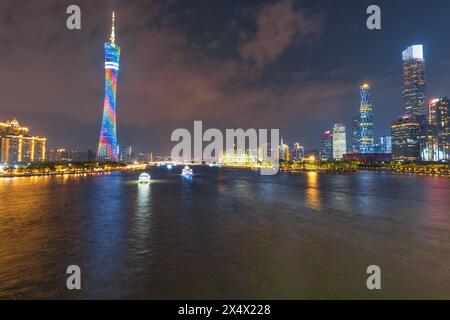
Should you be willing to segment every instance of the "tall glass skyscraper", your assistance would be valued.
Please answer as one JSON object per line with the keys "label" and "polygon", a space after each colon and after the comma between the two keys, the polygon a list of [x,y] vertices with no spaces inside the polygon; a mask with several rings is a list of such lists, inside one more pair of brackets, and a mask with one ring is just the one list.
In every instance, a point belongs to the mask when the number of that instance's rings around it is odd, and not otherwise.
{"label": "tall glass skyscraper", "polygon": [[116,117],[116,104],[117,82],[119,70],[120,51],[120,47],[115,44],[115,14],[113,11],[112,22],[112,30],[110,40],[104,44],[105,64],[105,92],[102,122],[98,147],[97,159],[100,161],[118,161],[118,147],[117,140]]}
{"label": "tall glass skyscraper", "polygon": [[351,153],[355,154],[359,153],[359,143],[360,145],[359,139],[360,141],[359,134],[360,130],[359,121],[359,116],[355,116],[352,120],[352,138]]}
{"label": "tall glass skyscraper", "polygon": [[360,86],[360,103],[359,132],[359,152],[363,154],[373,153],[374,134],[373,129],[373,108],[369,84],[365,83]]}
{"label": "tall glass skyscraper", "polygon": [[333,152],[332,137],[332,133],[329,131],[325,131],[322,136],[321,142],[320,159],[321,161],[325,161],[332,160],[333,158]]}
{"label": "tall glass skyscraper", "polygon": [[428,121],[428,125],[426,137],[425,147],[421,149],[421,154],[422,160],[429,161],[446,161],[450,160],[450,128],[449,124],[450,118],[450,109],[449,107],[450,103],[448,97],[444,97],[437,99],[433,99],[429,102]]}
{"label": "tall glass skyscraper", "polygon": [[403,88],[402,93],[404,109],[406,114],[410,114],[414,116],[418,119],[425,114],[426,106],[427,102],[425,92],[426,87],[425,78],[425,62],[423,52],[423,45],[414,45],[409,47],[402,53],[403,67]]}

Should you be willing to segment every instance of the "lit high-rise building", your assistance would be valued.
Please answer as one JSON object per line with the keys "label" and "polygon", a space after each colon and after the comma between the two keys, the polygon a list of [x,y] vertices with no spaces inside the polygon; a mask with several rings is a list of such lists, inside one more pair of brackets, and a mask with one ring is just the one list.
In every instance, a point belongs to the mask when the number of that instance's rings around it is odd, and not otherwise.
{"label": "lit high-rise building", "polygon": [[44,162],[46,159],[46,138],[35,136],[28,136],[29,129],[20,125],[18,121],[15,118],[14,120],[5,122],[0,122],[0,163],[11,164],[37,162]]}
{"label": "lit high-rise building", "polygon": [[407,114],[400,117],[391,124],[392,148],[392,157],[394,161],[416,161],[420,159],[420,138],[419,140],[420,125],[416,118],[409,114]]}
{"label": "lit high-rise building", "polygon": [[283,137],[281,137],[281,143],[279,147],[279,160],[284,161],[290,161],[291,159],[290,154],[290,150],[289,145],[283,143]]}
{"label": "lit high-rise building", "polygon": [[332,139],[332,135],[331,131],[325,131],[322,135],[321,141],[321,145],[320,154],[319,156],[321,161],[328,161],[333,159],[333,152]]}
{"label": "lit high-rise building", "polygon": [[373,121],[373,107],[371,95],[371,89],[369,84],[365,83],[360,86],[360,105],[359,128],[359,153],[366,154],[374,152],[373,147],[374,142]]}
{"label": "lit high-rise building", "polygon": [[117,127],[116,129],[116,103],[117,83],[119,70],[120,48],[115,42],[115,15],[113,12],[112,27],[110,41],[104,44],[105,62],[105,92],[103,114],[97,157],[99,161],[118,161]]}
{"label": "lit high-rise building", "polygon": [[448,161],[449,159],[450,136],[449,117],[450,117],[449,110],[449,100],[446,96],[442,98],[430,100],[428,112],[428,128],[426,136],[425,147],[421,149],[421,155],[423,160],[428,161]]}
{"label": "lit high-rise building", "polygon": [[342,124],[335,124],[333,129],[332,138],[333,159],[336,160],[342,160],[344,156],[347,152],[346,135],[346,129],[344,125]]}
{"label": "lit high-rise building", "polygon": [[360,140],[359,133],[360,129],[359,122],[359,116],[355,116],[352,120],[352,140],[351,153],[355,154],[359,153],[359,148]]}
{"label": "lit high-rise building", "polygon": [[409,47],[402,53],[403,67],[403,88],[402,92],[404,109],[406,114],[411,114],[419,121],[418,117],[425,115],[426,105],[426,96],[425,91],[426,87],[425,76],[425,63],[422,45],[414,45]]}
{"label": "lit high-rise building", "polygon": [[301,161],[304,157],[305,153],[305,149],[300,143],[296,143],[294,144],[293,155],[293,159],[296,161]]}
{"label": "lit high-rise building", "polygon": [[392,153],[392,137],[390,136],[381,136],[380,139],[380,152],[383,153]]}

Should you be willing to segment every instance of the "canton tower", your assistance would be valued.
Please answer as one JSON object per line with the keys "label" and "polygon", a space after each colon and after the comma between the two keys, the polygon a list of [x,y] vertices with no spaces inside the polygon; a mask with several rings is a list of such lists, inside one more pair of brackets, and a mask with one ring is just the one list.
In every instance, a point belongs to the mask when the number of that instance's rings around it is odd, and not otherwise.
{"label": "canton tower", "polygon": [[97,158],[98,161],[118,161],[116,118],[116,104],[117,82],[119,70],[120,48],[115,42],[115,14],[113,11],[112,18],[112,30],[110,40],[104,44],[105,65],[105,93],[103,111],[103,115],[99,140]]}

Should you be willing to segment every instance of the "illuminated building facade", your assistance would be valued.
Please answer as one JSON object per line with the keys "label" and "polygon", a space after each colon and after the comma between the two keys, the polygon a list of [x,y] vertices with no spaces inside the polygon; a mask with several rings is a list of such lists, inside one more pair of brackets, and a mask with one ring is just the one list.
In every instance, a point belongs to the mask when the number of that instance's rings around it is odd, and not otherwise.
{"label": "illuminated building facade", "polygon": [[99,140],[97,157],[99,161],[118,161],[118,146],[117,139],[116,116],[116,105],[117,83],[119,70],[120,48],[115,42],[115,15],[113,12],[113,20],[110,41],[104,44],[105,62],[105,95],[104,100],[103,115]]}
{"label": "illuminated building facade", "polygon": [[359,132],[359,116],[355,116],[352,120],[352,140],[351,153],[355,154],[359,153],[359,139],[360,141]]}
{"label": "illuminated building facade", "polygon": [[391,124],[392,148],[392,157],[394,161],[416,161],[420,159],[420,141],[419,137],[420,129],[420,124],[415,117],[409,114],[407,114],[400,117]]}
{"label": "illuminated building facade", "polygon": [[79,151],[74,149],[62,148],[56,149],[50,149],[47,153],[47,161],[52,162],[59,163],[78,162],[95,161],[95,156],[92,150],[84,151]]}
{"label": "illuminated building facade", "polygon": [[450,134],[449,119],[449,100],[446,96],[442,98],[430,100],[428,111],[428,128],[425,141],[425,147],[421,149],[421,155],[423,160],[428,161],[448,161],[449,159]]}
{"label": "illuminated building facade", "polygon": [[342,160],[345,153],[346,154],[347,153],[346,134],[346,127],[342,124],[335,124],[334,128],[333,126],[332,141],[333,159],[336,160]]}
{"label": "illuminated building facade", "polygon": [[6,164],[12,164],[36,162],[44,162],[46,159],[46,138],[35,136],[28,136],[29,129],[25,127],[20,126],[19,122],[15,119],[14,120],[5,122],[0,122],[0,162]]}
{"label": "illuminated building facade", "polygon": [[392,153],[392,137],[390,136],[381,136],[380,139],[380,153],[385,153],[389,154]]}
{"label": "illuminated building facade", "polygon": [[293,155],[293,160],[296,161],[300,161],[304,158],[305,154],[305,149],[300,143],[296,143],[294,144]]}
{"label": "illuminated building facade", "polygon": [[332,136],[331,131],[325,131],[322,136],[321,142],[320,159],[322,161],[328,161],[333,159],[333,158]]}
{"label": "illuminated building facade", "polygon": [[279,147],[279,160],[282,161],[289,161],[291,160],[290,149],[288,145],[283,143],[283,136],[281,139],[281,143]]}
{"label": "illuminated building facade", "polygon": [[425,91],[426,87],[425,76],[425,63],[422,45],[414,45],[409,47],[402,53],[403,67],[403,84],[402,95],[405,114],[409,114],[414,115],[418,121],[418,117],[423,116],[425,113],[427,100],[426,99]]}
{"label": "illuminated building facade", "polygon": [[258,162],[257,155],[254,154],[254,152],[246,152],[242,150],[228,150],[230,151],[223,152],[223,153],[219,158],[219,163],[230,166],[239,166],[244,165],[255,164]]}
{"label": "illuminated building facade", "polygon": [[371,96],[371,89],[369,85],[365,83],[360,86],[360,105],[359,128],[359,153],[365,154],[366,153],[373,153],[374,136],[373,127],[373,106]]}

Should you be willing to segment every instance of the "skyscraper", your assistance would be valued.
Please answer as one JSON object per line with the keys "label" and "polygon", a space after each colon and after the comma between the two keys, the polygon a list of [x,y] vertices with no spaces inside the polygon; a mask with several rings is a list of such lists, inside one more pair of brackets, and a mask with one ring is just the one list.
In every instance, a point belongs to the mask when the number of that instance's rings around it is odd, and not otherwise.
{"label": "skyscraper", "polygon": [[321,141],[320,160],[323,161],[327,161],[332,160],[333,156],[332,137],[332,135],[330,131],[325,131],[322,135]]}
{"label": "skyscraper", "polygon": [[392,137],[390,136],[381,136],[380,139],[380,148],[381,148],[380,152],[383,153],[392,153]]}
{"label": "skyscraper", "polygon": [[359,133],[360,128],[359,123],[359,116],[355,116],[352,120],[352,140],[351,153],[355,154],[359,153],[359,146],[360,142],[358,141],[360,140]]}
{"label": "skyscraper", "polygon": [[305,152],[305,148],[298,142],[294,144],[293,155],[294,162],[295,161],[300,161],[304,158]]}
{"label": "skyscraper", "polygon": [[99,161],[118,161],[117,139],[116,116],[116,104],[117,82],[119,70],[120,51],[120,47],[115,44],[115,14],[113,11],[112,22],[112,30],[110,40],[104,44],[105,64],[105,92],[103,114],[97,157]]}
{"label": "skyscraper", "polygon": [[426,99],[425,90],[426,86],[425,79],[425,62],[423,52],[423,45],[414,45],[409,47],[402,53],[403,67],[403,88],[402,93],[404,109],[406,114],[410,114],[416,117],[416,119],[420,121],[419,117],[425,115],[426,105]]}
{"label": "skyscraper", "polygon": [[[402,94],[405,113],[413,115],[420,126],[418,134],[418,138],[420,146],[420,151],[422,155],[426,155],[428,148],[427,135],[429,130],[426,115],[427,100],[426,98],[425,63],[422,45],[411,45],[402,53],[403,67],[403,87]],[[422,159],[425,160],[426,156]]]}
{"label": "skyscraper", "polygon": [[359,153],[365,154],[374,152],[373,147],[374,140],[373,123],[373,108],[371,96],[370,88],[369,84],[365,83],[360,86],[360,106],[359,129]]}
{"label": "skyscraper", "polygon": [[409,114],[407,114],[400,117],[391,124],[392,148],[392,154],[393,160],[398,161],[415,161],[420,159],[420,143],[419,139],[420,125],[416,118]]}
{"label": "skyscraper", "polygon": [[333,128],[332,139],[333,159],[338,160],[342,160],[345,153],[346,154],[347,153],[346,138],[346,129],[344,125],[342,124],[335,124]]}
{"label": "skyscraper", "polygon": [[290,152],[289,145],[283,143],[283,137],[281,137],[281,143],[279,147],[279,159],[283,161],[290,161]]}
{"label": "skyscraper", "polygon": [[421,155],[423,160],[428,161],[448,161],[449,159],[450,136],[449,117],[450,117],[449,110],[449,99],[446,97],[437,99],[433,99],[429,102],[428,121],[428,125],[426,137],[425,148],[421,149]]}

